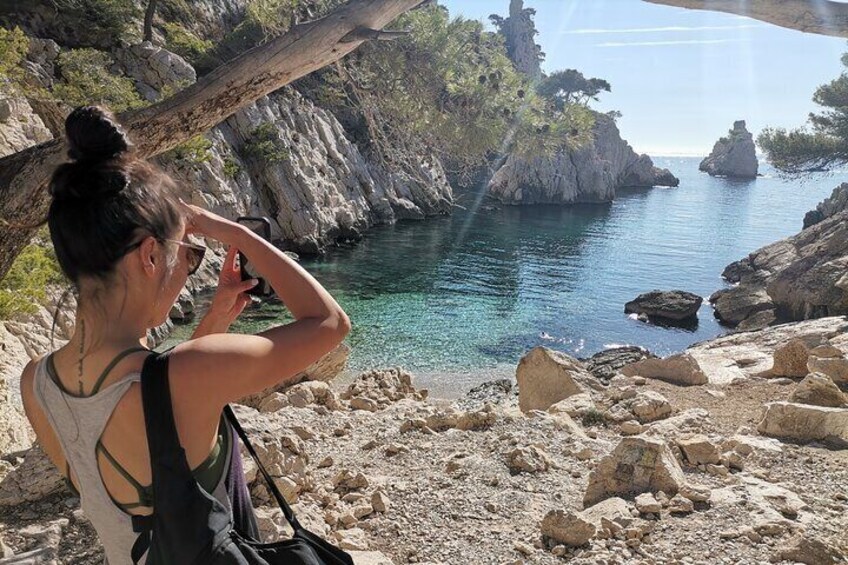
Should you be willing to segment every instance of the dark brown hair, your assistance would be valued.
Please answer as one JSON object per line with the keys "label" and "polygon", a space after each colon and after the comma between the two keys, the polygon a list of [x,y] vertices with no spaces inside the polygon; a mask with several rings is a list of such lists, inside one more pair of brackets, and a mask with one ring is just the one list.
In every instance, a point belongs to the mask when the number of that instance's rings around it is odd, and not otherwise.
{"label": "dark brown hair", "polygon": [[[116,265],[134,243],[147,236],[161,240],[174,237],[180,226],[181,215],[176,198],[176,185],[169,175],[153,164],[134,155],[133,144],[109,110],[99,106],[84,106],[73,109],[65,122],[69,162],[57,167],[50,180],[49,191],[52,197],[47,219],[58,264],[78,293],[81,277],[89,277],[107,284],[114,282]],[[54,322],[60,306],[66,296],[66,291],[56,308]],[[168,264],[173,267],[175,255]]]}

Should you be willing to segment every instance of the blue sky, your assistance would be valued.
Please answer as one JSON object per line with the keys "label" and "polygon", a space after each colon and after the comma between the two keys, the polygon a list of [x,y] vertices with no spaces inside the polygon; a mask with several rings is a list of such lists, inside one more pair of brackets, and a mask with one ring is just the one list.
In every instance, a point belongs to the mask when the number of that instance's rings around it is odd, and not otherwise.
{"label": "blue sky", "polygon": [[[613,92],[604,94],[595,108],[621,111],[623,116],[618,122],[623,135],[637,151],[657,155],[705,155],[736,119],[744,119],[755,136],[765,126],[797,127],[804,124],[808,113],[817,109],[811,98],[817,86],[836,78],[842,71],[840,55],[848,49],[845,39],[803,33],[732,15],[655,5],[637,0],[525,0],[525,6],[536,8],[537,41],[547,55],[542,67],[545,72],[574,67],[588,76],[603,78],[611,83]],[[488,14],[508,15],[509,0],[439,0],[453,14],[482,20],[488,25]]]}

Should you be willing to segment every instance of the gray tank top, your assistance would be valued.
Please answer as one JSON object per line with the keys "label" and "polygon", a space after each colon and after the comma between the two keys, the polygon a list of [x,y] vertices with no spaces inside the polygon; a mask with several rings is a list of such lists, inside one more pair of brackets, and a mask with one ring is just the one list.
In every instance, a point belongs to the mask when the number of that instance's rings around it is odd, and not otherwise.
{"label": "gray tank top", "polygon": [[[34,393],[60,443],[66,459],[78,481],[82,510],[95,528],[105,551],[104,565],[132,565],[131,549],[138,536],[132,529],[131,516],[113,502],[101,479],[97,461],[96,446],[117,403],[134,382],[140,382],[141,374],[137,372],[129,373],[89,397],[75,397],[67,394],[50,378],[46,369],[47,354],[36,362],[34,382]],[[212,493],[232,513],[231,507],[226,488],[226,471]],[[224,469],[229,469],[232,450],[228,450]]]}

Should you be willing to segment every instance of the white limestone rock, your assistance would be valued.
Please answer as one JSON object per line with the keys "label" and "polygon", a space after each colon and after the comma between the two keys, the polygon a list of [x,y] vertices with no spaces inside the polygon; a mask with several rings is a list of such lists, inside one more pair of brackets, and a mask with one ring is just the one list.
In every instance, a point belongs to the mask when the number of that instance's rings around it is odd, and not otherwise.
{"label": "white limestone rock", "polygon": [[723,137],[716,142],[710,155],[700,163],[699,169],[713,176],[723,176],[737,178],[756,178],[758,173],[758,163],[756,155],[756,149],[752,134],[746,130],[745,120],[735,121],[733,127],[729,132],[728,136]]}

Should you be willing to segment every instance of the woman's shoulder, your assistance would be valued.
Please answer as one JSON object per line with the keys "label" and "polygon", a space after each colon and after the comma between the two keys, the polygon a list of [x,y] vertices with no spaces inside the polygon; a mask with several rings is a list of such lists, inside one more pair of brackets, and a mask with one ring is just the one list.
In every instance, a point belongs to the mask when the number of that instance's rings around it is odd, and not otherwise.
{"label": "woman's shoulder", "polygon": [[41,356],[35,359],[30,360],[25,366],[21,374],[19,381],[20,391],[22,399],[26,401],[31,398],[34,392],[34,387],[33,387],[37,365],[50,353]]}

